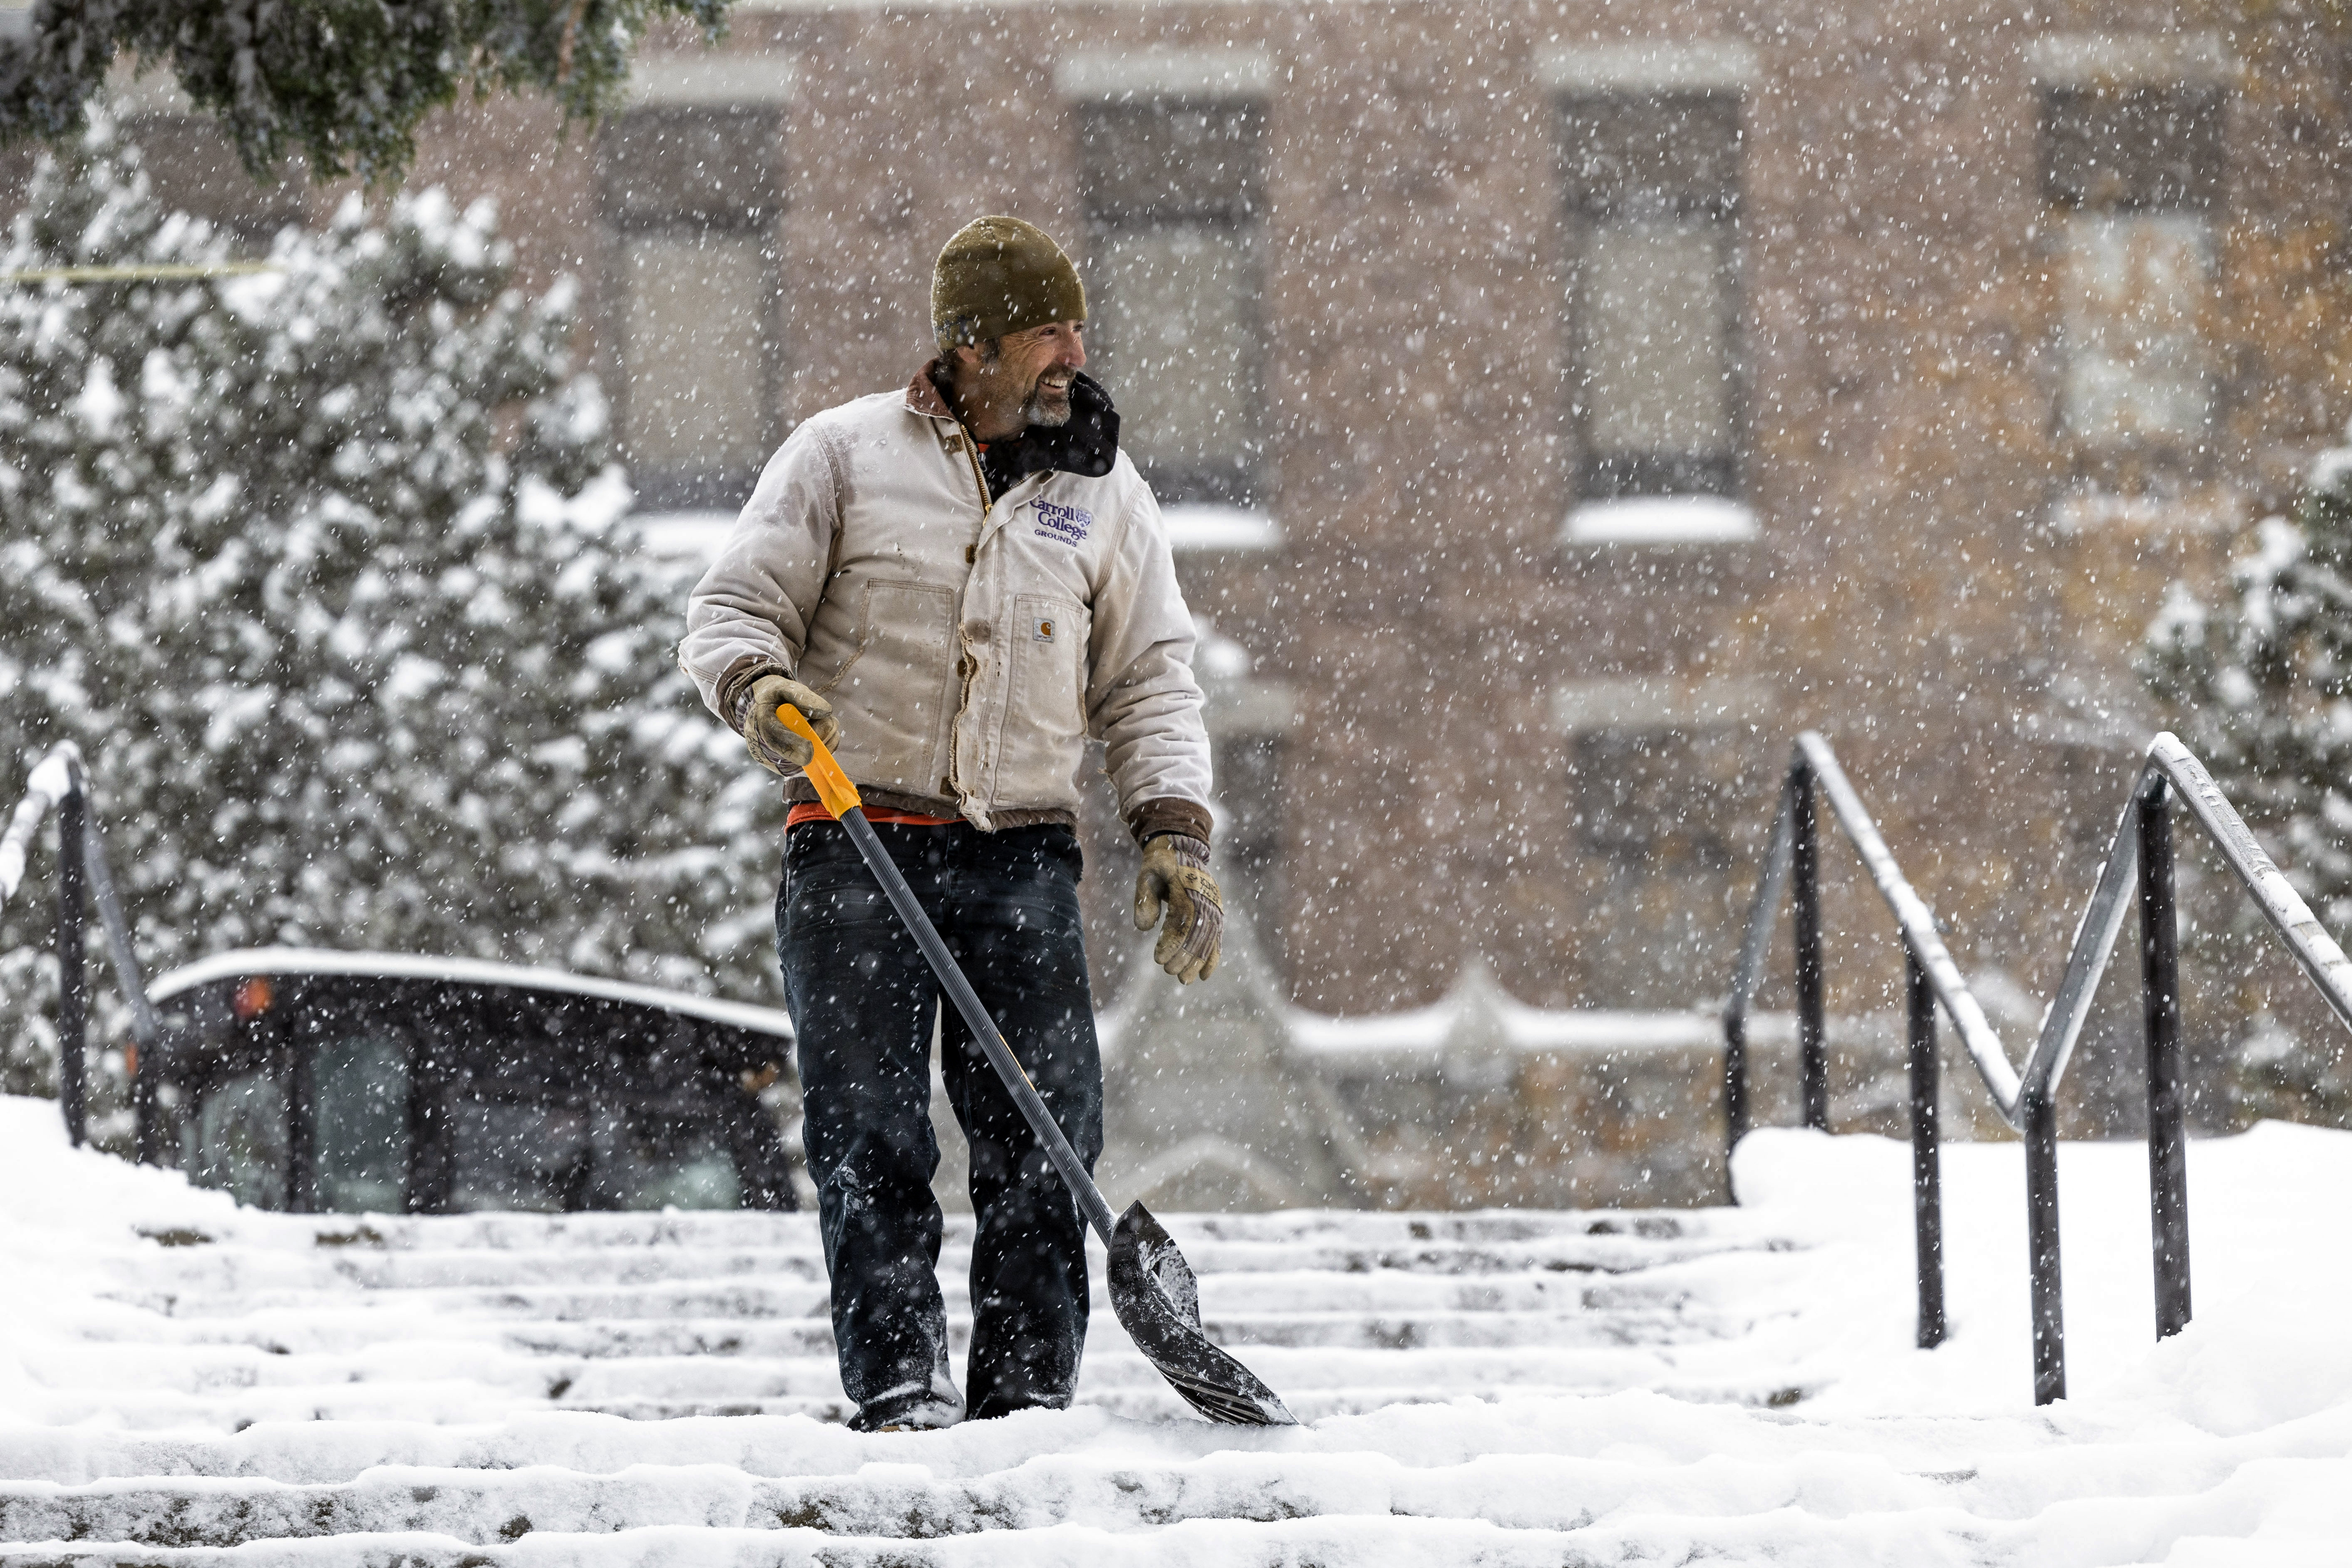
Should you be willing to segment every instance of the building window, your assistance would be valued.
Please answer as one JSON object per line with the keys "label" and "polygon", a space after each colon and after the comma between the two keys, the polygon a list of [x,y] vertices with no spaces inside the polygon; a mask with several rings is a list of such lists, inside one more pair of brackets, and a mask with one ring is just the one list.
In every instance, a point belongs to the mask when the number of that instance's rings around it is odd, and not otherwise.
{"label": "building window", "polygon": [[1570,231],[1570,416],[1578,458],[1577,491],[1586,500],[1665,496],[1735,496],[1740,484],[1739,292],[1738,222],[1741,146],[1740,100],[1736,91],[1705,90],[1563,97],[1561,132]]}
{"label": "building window", "polygon": [[1719,960],[1725,932],[1738,928],[1743,873],[1759,863],[1779,766],[1769,737],[1780,732],[1782,693],[1770,678],[1661,674],[1576,680],[1552,692],[1554,718],[1565,740],[1567,795],[1573,828],[1564,868],[1589,931],[1607,934],[1580,960],[1589,994],[1612,998],[1611,1005],[1688,1006],[1690,976]]}
{"label": "building window", "polygon": [[1142,97],[1079,107],[1079,150],[1087,220],[1090,360],[1121,413],[1121,442],[1163,502],[1253,506],[1260,498],[1262,335],[1258,312],[1262,111],[1254,100]]}
{"label": "building window", "polygon": [[1585,961],[1587,984],[1617,1005],[1671,1007],[1690,1005],[1690,978],[1719,962],[1725,932],[1737,930],[1735,872],[1758,851],[1751,827],[1769,792],[1753,774],[1754,742],[1738,727],[1654,729],[1627,724],[1572,735],[1570,747],[1570,787],[1580,855],[1569,872],[1591,930],[1607,933]]}
{"label": "building window", "polygon": [[1609,728],[1576,735],[1572,742],[1575,813],[1585,850],[1639,877],[1719,879],[1734,865],[1732,840],[1754,806],[1744,771],[1750,747],[1739,730],[1728,726],[1685,730]]}
{"label": "building window", "polygon": [[622,447],[642,509],[656,510],[737,508],[747,497],[780,435],[777,351],[777,117],[772,110],[665,106],[625,114],[605,132],[600,151],[603,206],[612,232],[610,334]]}
{"label": "building window", "polygon": [[2212,414],[2212,386],[2201,324],[2216,296],[2213,216],[2219,209],[2223,176],[2224,89],[2217,86],[2059,86],[2044,91],[2042,121],[2042,195],[2059,212],[2062,371],[2059,421],[2065,434],[2093,449],[2191,450],[2202,444]]}
{"label": "building window", "polygon": [[1282,916],[1286,906],[1286,845],[1288,822],[1284,788],[1286,739],[1294,721],[1295,698],[1288,683],[1258,676],[1251,654],[1238,642],[1217,632],[1207,620],[1196,617],[1198,637],[1193,666],[1204,695],[1202,718],[1213,745],[1217,840],[1228,878],[1229,914],[1249,922],[1258,948],[1279,973],[1287,973],[1286,935]]}

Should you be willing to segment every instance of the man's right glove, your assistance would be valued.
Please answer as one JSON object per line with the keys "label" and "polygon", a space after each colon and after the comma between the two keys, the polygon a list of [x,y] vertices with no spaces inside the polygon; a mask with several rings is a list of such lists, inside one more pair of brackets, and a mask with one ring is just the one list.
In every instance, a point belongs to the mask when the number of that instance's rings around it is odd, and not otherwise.
{"label": "man's right glove", "polygon": [[1164,902],[1167,921],[1154,949],[1154,960],[1182,984],[1207,979],[1214,971],[1220,953],[1223,918],[1219,887],[1208,870],[1209,847],[1188,834],[1158,834],[1146,844],[1136,889],[1134,914],[1138,931],[1149,931],[1160,921]]}
{"label": "man's right glove", "polygon": [[800,771],[814,758],[813,747],[776,718],[776,708],[787,703],[798,710],[829,748],[837,743],[839,722],[828,700],[808,688],[782,675],[771,673],[752,681],[740,731],[751,757],[766,769],[781,776]]}

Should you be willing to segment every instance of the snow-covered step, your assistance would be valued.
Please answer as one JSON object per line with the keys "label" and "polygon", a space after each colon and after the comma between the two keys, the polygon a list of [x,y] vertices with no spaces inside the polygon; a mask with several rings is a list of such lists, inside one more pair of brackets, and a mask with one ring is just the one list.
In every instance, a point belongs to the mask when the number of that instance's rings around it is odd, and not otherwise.
{"label": "snow-covered step", "polygon": [[[41,1482],[0,1483],[0,1540],[106,1542],[152,1547],[233,1547],[253,1542],[422,1534],[460,1546],[496,1547],[537,1535],[543,1550],[577,1539],[657,1530],[819,1531],[828,1536],[901,1541],[1068,1525],[1123,1533],[1198,1520],[1262,1522],[1377,1510],[1388,1519],[1486,1520],[1507,1491],[1491,1475],[1471,1482],[1457,1465],[1366,1474],[1359,1456],[1261,1456],[1244,1451],[1184,1461],[1106,1463],[1097,1458],[1034,1456],[1008,1474],[940,1476],[913,1466],[876,1465],[853,1475],[760,1476],[725,1466],[640,1465],[593,1473],[541,1465],[510,1469],[380,1466],[347,1481],[306,1484],[243,1477],[106,1480],[68,1487]],[[1747,1461],[1656,1468],[1634,1478],[1627,1466],[1561,1455],[1528,1455],[1510,1468],[1506,1531],[1561,1531],[1590,1522],[1597,1492],[1646,1494],[1653,1506],[1706,1489],[1724,1512],[1771,1507],[1786,1485],[1781,1465]],[[1852,1510],[1914,1504],[1939,1490],[1937,1480],[1889,1471],[1843,1502]]]}
{"label": "snow-covered step", "polygon": [[596,1247],[575,1257],[555,1247],[513,1251],[462,1248],[390,1252],[364,1257],[322,1257],[260,1245],[209,1247],[202,1257],[173,1256],[158,1267],[140,1269],[138,1284],[150,1294],[167,1291],[184,1300],[177,1312],[202,1311],[215,1298],[277,1289],[346,1286],[368,1289],[525,1288],[548,1284],[641,1286],[672,1283],[709,1284],[739,1279],[821,1281],[825,1278],[821,1252],[811,1248],[748,1248],[731,1252],[714,1249]]}
{"label": "snow-covered step", "polygon": [[[782,1302],[671,1300],[676,1307],[735,1306],[740,1312],[679,1317],[639,1309],[620,1316],[586,1315],[576,1298],[533,1303],[501,1300],[480,1310],[307,1312],[283,1302],[252,1321],[223,1314],[150,1323],[144,1335],[121,1321],[98,1327],[83,1346],[58,1349],[51,1363],[79,1386],[181,1387],[341,1382],[389,1373],[424,1353],[479,1378],[517,1358],[595,1361],[728,1360],[738,1369],[771,1357],[831,1356],[831,1334],[819,1294]],[[1543,1281],[1524,1281],[1508,1289],[1408,1289],[1388,1309],[1358,1280],[1326,1294],[1292,1277],[1276,1292],[1228,1289],[1230,1280],[1203,1280],[1203,1322],[1213,1339],[1229,1346],[1390,1350],[1663,1343],[1726,1337],[1744,1331],[1753,1314],[1695,1299],[1686,1285],[1543,1289]],[[1115,1316],[1097,1292],[1095,1336],[1117,1333]],[[949,1323],[959,1346],[970,1324],[964,1311],[953,1310]]]}
{"label": "snow-covered step", "polygon": [[[590,1358],[521,1354],[495,1345],[436,1341],[393,1347],[375,1358],[247,1356],[218,1360],[110,1346],[108,1357],[67,1352],[51,1361],[47,1374],[60,1386],[42,1403],[46,1419],[61,1422],[105,1417],[143,1429],[198,1424],[228,1431],[261,1419],[372,1418],[409,1405],[432,1408],[444,1419],[474,1417],[486,1409],[568,1407],[660,1414],[776,1408],[779,1401],[832,1405],[839,1392],[831,1344],[813,1331],[802,1355],[684,1354]],[[1727,1387],[1720,1371],[1682,1374],[1672,1349],[1685,1342],[1660,1332],[1626,1344],[1603,1324],[1577,1338],[1528,1324],[1508,1332],[1407,1335],[1378,1322],[1325,1321],[1297,1342],[1237,1342],[1250,1365],[1289,1394],[1377,1388],[1385,1397],[1441,1399],[1487,1388],[1539,1386],[1595,1392],[1703,1378],[1711,1391]],[[1164,1383],[1112,1326],[1091,1335],[1079,1398],[1142,1389],[1161,1395]]]}
{"label": "snow-covered step", "polygon": [[[1514,1386],[1517,1397],[1582,1398],[1644,1388],[1680,1400],[1750,1408],[1780,1408],[1803,1397],[1804,1390],[1768,1373],[1745,1377],[1679,1378],[1654,1364],[1627,1371],[1622,1380],[1561,1384],[1535,1382]],[[805,1416],[826,1424],[847,1421],[855,1408],[839,1394],[763,1398],[646,1398],[562,1404],[564,1409],[658,1424],[701,1417]],[[1289,1386],[1281,1389],[1286,1405],[1300,1421],[1312,1424],[1335,1415],[1360,1415],[1405,1405],[1441,1405],[1467,1397],[1455,1390],[1353,1383],[1330,1388]],[[1188,1405],[1160,1381],[1138,1379],[1117,1385],[1095,1384],[1081,1392],[1073,1407],[1145,1423],[1184,1423],[1194,1419]]]}
{"label": "snow-covered step", "polygon": [[[201,1311],[210,1297],[235,1292],[240,1299],[275,1289],[341,1285],[374,1289],[531,1287],[553,1282],[574,1286],[719,1282],[744,1279],[823,1281],[823,1253],[815,1247],[738,1248],[602,1246],[573,1256],[558,1246],[525,1249],[414,1248],[362,1256],[307,1254],[298,1247],[257,1242],[172,1249],[138,1267],[125,1281],[152,1296],[167,1292],[186,1301],[178,1311]],[[1202,1275],[1262,1272],[1392,1272],[1454,1275],[1549,1273],[1629,1273],[1754,1247],[1758,1243],[1703,1237],[1632,1245],[1612,1237],[1558,1237],[1520,1240],[1391,1242],[1376,1239],[1304,1237],[1292,1241],[1189,1238],[1178,1234],[1191,1263]],[[969,1268],[969,1244],[944,1247],[940,1264],[948,1270]]]}
{"label": "snow-covered step", "polygon": [[[562,1258],[527,1254],[505,1272],[483,1268],[478,1256],[461,1269],[413,1272],[401,1279],[343,1274],[289,1279],[284,1271],[221,1269],[204,1279],[152,1279],[123,1282],[106,1293],[110,1300],[181,1322],[304,1315],[336,1301],[355,1313],[417,1310],[468,1315],[496,1314],[575,1322],[595,1318],[799,1317],[822,1309],[826,1291],[821,1263],[773,1265],[747,1261],[738,1269],[673,1273],[650,1267],[631,1279],[619,1269],[576,1271],[591,1279],[566,1279]],[[1643,1289],[1660,1289],[1679,1265],[1706,1259],[1669,1257],[1640,1268],[1549,1253],[1509,1260],[1487,1252],[1453,1253],[1443,1258],[1223,1257],[1186,1250],[1202,1282],[1204,1310],[1332,1310],[1361,1304],[1475,1300],[1475,1286],[1458,1289],[1451,1281],[1495,1282],[1501,1290],[1531,1294],[1547,1277],[1556,1277],[1567,1292],[1626,1276],[1644,1276]],[[939,1271],[961,1297],[970,1258],[944,1255]],[[1706,1258],[1747,1250],[1723,1247]]]}
{"label": "snow-covered step", "polygon": [[[681,1309],[709,1302],[673,1298],[677,1312],[650,1312],[635,1301],[625,1314],[591,1314],[575,1300],[539,1302],[530,1310],[512,1303],[440,1300],[433,1310],[396,1310],[381,1302],[339,1309],[279,1306],[260,1313],[92,1325],[89,1356],[132,1355],[137,1346],[173,1347],[192,1363],[250,1352],[298,1365],[301,1359],[424,1339],[488,1341],[532,1354],[601,1357],[646,1355],[807,1353],[831,1346],[826,1296],[818,1290],[781,1301],[720,1303],[752,1310],[695,1315]],[[1202,1292],[1205,1324],[1223,1342],[1433,1344],[1465,1336],[1608,1337],[1617,1342],[1737,1330],[1749,1320],[1746,1311],[1694,1303],[1687,1289],[1664,1282],[1645,1290],[1542,1279],[1467,1286],[1439,1279],[1307,1276],[1205,1280]],[[961,1302],[949,1295],[950,1328],[960,1334],[970,1321]],[[1098,1281],[1095,1314],[1116,1318]]]}
{"label": "snow-covered step", "polygon": [[[1529,1345],[1620,1344],[1710,1332],[1727,1336],[1747,1324],[1745,1315],[1656,1315],[1646,1321],[1627,1312],[1578,1313],[1572,1301],[1560,1308],[1523,1310],[1431,1309],[1375,1311],[1360,1309],[1244,1313],[1212,1307],[1203,1317],[1212,1342],[1237,1348],[1254,1345],[1398,1350],[1440,1347],[1497,1348]],[[686,1356],[756,1359],[834,1353],[830,1325],[821,1320],[749,1323],[716,1320],[680,1322],[561,1324],[503,1331],[499,1341],[509,1348],[540,1355],[597,1361]],[[961,1354],[971,1329],[968,1317],[950,1314],[950,1348]]]}
{"label": "snow-covered step", "polygon": [[584,1289],[555,1285],[495,1289],[419,1289],[360,1297],[332,1285],[257,1290],[248,1297],[231,1291],[192,1293],[163,1290],[109,1291],[108,1299],[177,1322],[235,1321],[267,1314],[345,1313],[393,1320],[456,1315],[562,1321],[688,1317],[798,1318],[823,1311],[827,1289],[821,1277],[817,1280],[670,1282],[656,1286],[618,1286]]}
{"label": "snow-covered step", "polygon": [[[1076,1407],[918,1435],[848,1433],[809,1215],[489,1215],[363,1220],[248,1214],[158,1173],[64,1150],[46,1105],[0,1137],[0,1563],[467,1568],[610,1564],[1031,1565],[1660,1563],[2173,1563],[2295,1568],[2352,1559],[2352,1362],[2336,1354],[2352,1226],[2325,1194],[2352,1192],[2352,1135],[2283,1129],[2193,1146],[2200,1320],[2162,1347],[2147,1344],[2144,1152],[2064,1147],[2072,1402],[2031,1407],[2015,1148],[1946,1149],[1953,1339],[1932,1354],[1912,1348],[1908,1150],[1872,1140],[1759,1132],[1735,1165],[1748,1208],[1685,1215],[1283,1215],[1171,1218],[1201,1278],[1206,1326],[1270,1382],[1309,1425],[1279,1431],[1209,1427],[1183,1407],[1097,1305]],[[961,1345],[969,1224],[950,1226],[941,1282]]]}
{"label": "snow-covered step", "polygon": [[[500,1359],[638,1363],[682,1358],[725,1359],[744,1366],[769,1360],[834,1356],[831,1325],[821,1317],[782,1321],[594,1321],[517,1328],[496,1321],[442,1321],[429,1325],[380,1324],[372,1335],[335,1329],[313,1335],[320,1342],[298,1350],[286,1343],[297,1335],[277,1331],[142,1343],[96,1344],[52,1360],[82,1386],[131,1387],[275,1384],[344,1381],[381,1370],[366,1352],[380,1346],[426,1346],[481,1376]],[[1670,1342],[1737,1334],[1748,1323],[1744,1313],[1577,1311],[1310,1311],[1245,1314],[1210,1310],[1204,1323],[1212,1342],[1237,1349],[1255,1346],[1400,1351],[1437,1348],[1574,1347]],[[961,1354],[971,1329],[967,1316],[950,1316],[950,1349]]]}
{"label": "snow-covered step", "polygon": [[[113,1283],[76,1342],[56,1346],[42,1366],[42,1420],[113,1422],[129,1430],[229,1432],[272,1422],[374,1423],[399,1416],[452,1423],[510,1420],[546,1411],[595,1411],[641,1420],[749,1415],[845,1419],[814,1217],[806,1215],[482,1215],[341,1220],[238,1213],[208,1230],[179,1230],[110,1264]],[[1776,1394],[1771,1381],[1676,1365],[1675,1349],[1733,1341],[1754,1321],[1754,1310],[1704,1282],[1801,1266],[1787,1242],[1742,1215],[1402,1215],[1314,1212],[1169,1219],[1200,1276],[1205,1330],[1273,1379],[1306,1417],[1512,1388],[1595,1394],[1645,1385],[1685,1388],[1695,1397],[1757,1404]],[[1108,1306],[1097,1253],[1093,1323],[1079,1403],[1140,1420],[1184,1419],[1183,1407],[1127,1341]],[[968,1218],[950,1224],[940,1268],[958,1357],[970,1336],[963,1289],[971,1231]]]}
{"label": "snow-covered step", "polygon": [[[281,1215],[244,1211],[223,1226],[169,1227],[180,1246],[204,1245],[196,1237],[224,1238],[264,1236],[347,1251],[466,1247],[512,1250],[555,1247],[576,1253],[598,1247],[742,1248],[779,1245],[783,1237],[816,1246],[814,1215],[734,1211],[604,1212],[548,1215],[495,1213],[461,1215]],[[1738,1211],[1626,1215],[1591,1211],[1426,1211],[1286,1210],[1181,1216],[1195,1239],[1286,1243],[1320,1236],[1388,1244],[1438,1241],[1478,1242],[1521,1241],[1559,1237],[1616,1237],[1636,1244],[1746,1229]],[[947,1244],[969,1247],[973,1222],[970,1215],[950,1215],[943,1223]]]}

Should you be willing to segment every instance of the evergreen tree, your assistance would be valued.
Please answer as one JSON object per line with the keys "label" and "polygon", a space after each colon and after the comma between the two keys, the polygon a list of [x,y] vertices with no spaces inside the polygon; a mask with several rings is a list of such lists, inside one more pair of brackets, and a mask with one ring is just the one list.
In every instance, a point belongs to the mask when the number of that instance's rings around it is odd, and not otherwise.
{"label": "evergreen tree", "polygon": [[282,162],[302,152],[316,179],[355,174],[371,184],[395,181],[413,159],[415,129],[425,115],[467,92],[538,91],[553,96],[567,120],[592,119],[613,106],[626,78],[631,52],[649,25],[666,16],[688,19],[711,42],[720,32],[730,0],[374,0],[368,4],[228,5],[202,0],[36,0],[28,36],[0,39],[0,141],[36,136],[58,143],[75,138],[119,53],[136,57],[146,68],[165,66],[199,110],[215,116],[256,178],[271,178]]}
{"label": "evergreen tree", "polygon": [[[530,300],[508,286],[509,264],[487,206],[459,214],[431,192],[398,201],[380,225],[353,198],[322,235],[288,230],[272,252],[279,273],[227,279],[36,284],[0,290],[0,795],[12,802],[31,763],[58,740],[75,739],[89,762],[100,819],[149,972],[210,950],[278,942],[502,958],[755,996],[765,993],[765,917],[746,857],[764,854],[751,818],[773,795],[673,665],[683,586],[645,563],[614,524],[625,501],[595,383],[569,370],[570,287]],[[217,261],[226,246],[201,224],[157,209],[131,148],[100,113],[83,140],[44,162],[9,242],[6,268]],[[47,910],[29,888],[0,917],[5,1087],[22,1092],[49,1079]]]}
{"label": "evergreen tree", "polygon": [[2148,633],[2140,668],[2151,689],[2173,713],[2173,725],[2255,826],[2273,838],[2285,871],[2333,931],[2352,925],[2352,447],[2333,449],[2317,459],[2292,520],[2273,517],[2259,525],[2252,552],[2233,563],[2234,598],[2217,607],[2208,606],[2178,583]]}

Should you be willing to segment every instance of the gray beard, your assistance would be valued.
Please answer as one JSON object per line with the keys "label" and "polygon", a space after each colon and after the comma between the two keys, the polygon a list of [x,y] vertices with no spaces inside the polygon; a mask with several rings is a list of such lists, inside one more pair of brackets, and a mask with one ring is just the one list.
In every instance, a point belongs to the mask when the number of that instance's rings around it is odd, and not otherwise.
{"label": "gray beard", "polygon": [[1049,409],[1045,404],[1046,391],[1042,386],[1034,388],[1024,403],[1023,412],[1027,426],[1054,428],[1066,425],[1072,414],[1072,404],[1069,396],[1066,394],[1058,407]]}

